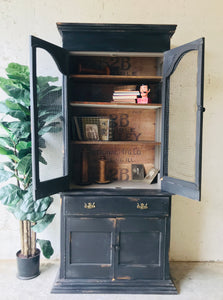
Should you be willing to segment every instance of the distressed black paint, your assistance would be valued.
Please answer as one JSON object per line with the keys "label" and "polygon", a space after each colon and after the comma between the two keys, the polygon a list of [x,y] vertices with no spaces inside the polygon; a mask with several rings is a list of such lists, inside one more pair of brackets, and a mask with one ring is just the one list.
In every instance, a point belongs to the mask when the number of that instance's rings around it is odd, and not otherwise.
{"label": "distressed black paint", "polygon": [[[84,189],[69,191],[68,186],[68,176],[54,181],[44,182],[38,185],[37,196],[44,196],[53,192],[62,192],[61,225],[61,255],[60,270],[52,290],[55,293],[123,293],[173,294],[177,293],[169,273],[169,260],[168,255],[170,239],[170,219],[171,197],[169,193],[158,190],[116,189]],[[63,39],[63,47],[68,51],[139,52],[157,52],[161,53],[170,49],[170,39],[177,25],[98,24],[58,23],[57,25]],[[50,52],[51,51],[65,76],[70,68],[67,58],[63,66],[64,49],[61,50],[61,58],[58,48],[54,49],[48,44],[44,42],[40,45],[38,40],[35,40],[34,48],[39,46]],[[128,70],[128,60],[122,59],[118,61],[114,58],[113,64],[121,63],[123,70]],[[85,209],[85,203],[95,203],[95,207],[91,209]],[[65,94],[69,93],[69,84],[65,79],[64,84]],[[70,156],[66,147],[67,160],[64,164],[66,168],[69,164],[68,156]],[[163,90],[165,94],[168,89],[164,80]],[[163,124],[169,120],[164,113]],[[165,164],[166,153],[164,150],[162,158]],[[179,188],[170,190],[170,192],[179,192]],[[102,245],[102,249],[97,248],[99,241]],[[202,83],[198,94],[202,95]],[[199,65],[203,65],[202,57]],[[66,101],[64,109],[68,109]],[[35,72],[35,57],[33,68]],[[93,248],[93,254],[88,250]],[[37,124],[36,118],[32,121]],[[169,128],[164,127],[163,132]],[[176,187],[175,181],[172,186]],[[68,137],[64,137],[66,142]]]}

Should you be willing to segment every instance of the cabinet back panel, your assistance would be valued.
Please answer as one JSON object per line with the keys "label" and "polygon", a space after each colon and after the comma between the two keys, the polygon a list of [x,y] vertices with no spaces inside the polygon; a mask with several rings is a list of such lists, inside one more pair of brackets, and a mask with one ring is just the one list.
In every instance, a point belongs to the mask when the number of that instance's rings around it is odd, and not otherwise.
{"label": "cabinet back panel", "polygon": [[107,71],[111,75],[131,75],[136,76],[141,75],[157,75],[157,68],[159,59],[155,57],[126,57],[114,56],[110,57],[102,56],[72,56],[71,59],[71,71],[77,74],[106,74]]}
{"label": "cabinet back panel", "polygon": [[101,116],[110,117],[113,121],[113,140],[122,141],[155,141],[156,112],[155,110],[149,110],[126,108],[122,109],[118,108],[107,108],[109,109],[101,108],[77,108],[77,107],[73,109],[72,114],[78,116]]}
{"label": "cabinet back panel", "polygon": [[[130,83],[126,83],[124,79],[117,84],[111,82],[107,83],[97,82],[98,83],[82,82],[75,83],[73,78],[72,80],[71,78],[70,91],[71,95],[70,98],[72,101],[76,101],[103,102],[111,102],[113,99],[113,95],[114,89],[115,91],[117,87],[129,85],[129,84]],[[149,83],[150,87],[150,98],[152,99],[152,103],[161,103],[160,90],[160,84],[159,82],[155,83],[152,83],[144,79],[142,83],[147,84]],[[137,90],[139,89],[138,84],[141,82],[137,81],[136,80],[135,85],[134,82],[130,84],[135,86],[136,91]]]}
{"label": "cabinet back panel", "polygon": [[146,173],[154,166],[155,154],[155,147],[153,146],[141,144],[142,145],[131,145],[125,144],[121,145],[103,145],[103,149],[100,145],[94,144],[96,145],[91,144],[91,145],[73,145],[72,160],[72,168],[74,171],[74,183],[80,183],[82,163],[82,159],[81,154],[83,151],[83,149],[87,150],[88,172],[88,176],[90,181],[94,182],[99,180],[99,160],[101,156],[104,156],[106,160],[106,178],[112,181],[117,180],[132,180],[132,164],[143,164]]}
{"label": "cabinet back panel", "polygon": [[[149,98],[150,97],[154,103],[160,103],[160,82],[153,83],[153,80],[143,79],[136,78],[138,76],[157,76],[161,75],[161,69],[162,59],[159,57],[136,57],[104,56],[70,56],[70,70],[71,74],[92,75],[97,75],[94,81],[90,83],[86,77],[82,82],[76,78],[70,78],[70,98],[73,101],[112,101],[113,92],[124,85],[132,85],[136,87],[134,89],[138,90],[140,84],[149,84],[151,89]],[[106,75],[120,75],[124,77],[118,81],[114,78],[109,80],[106,79]],[[135,80],[129,82],[128,76],[136,76]],[[106,85],[100,77],[103,75],[106,82]],[[74,81],[78,80],[78,82]]]}

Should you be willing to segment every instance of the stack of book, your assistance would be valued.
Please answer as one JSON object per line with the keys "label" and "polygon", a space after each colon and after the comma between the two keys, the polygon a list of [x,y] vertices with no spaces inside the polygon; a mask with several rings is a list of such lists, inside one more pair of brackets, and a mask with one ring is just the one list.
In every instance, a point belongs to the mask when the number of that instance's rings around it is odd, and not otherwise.
{"label": "stack of book", "polygon": [[113,102],[118,103],[136,103],[137,96],[139,95],[139,91],[131,90],[115,90],[113,94]]}

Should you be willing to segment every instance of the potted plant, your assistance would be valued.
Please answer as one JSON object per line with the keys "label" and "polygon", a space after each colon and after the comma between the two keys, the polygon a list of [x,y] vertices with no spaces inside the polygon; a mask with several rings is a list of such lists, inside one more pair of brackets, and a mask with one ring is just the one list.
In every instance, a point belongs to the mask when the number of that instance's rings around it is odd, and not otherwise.
{"label": "potted plant", "polygon": [[[39,275],[39,260],[40,250],[35,246],[38,242],[44,256],[48,259],[54,253],[50,241],[37,239],[35,234],[42,231],[51,223],[54,218],[55,214],[49,214],[47,211],[53,200],[51,196],[34,201],[32,194],[31,135],[30,120],[30,86],[29,71],[28,67],[15,63],[10,63],[6,69],[7,74],[7,78],[0,77],[0,87],[10,97],[0,102],[0,111],[2,116],[0,122],[1,131],[0,138],[0,154],[4,156],[4,161],[0,163],[0,180],[1,184],[0,193],[0,200],[14,215],[20,221],[21,250],[17,252],[18,272],[17,276],[21,279],[30,279]],[[61,93],[61,88],[52,84],[58,78],[46,76],[47,77],[38,77],[37,83],[38,97],[40,105],[46,100],[46,97],[52,96],[56,93]],[[54,126],[58,127],[58,123],[54,122],[58,115],[53,115],[49,116],[48,113],[43,111],[39,128],[39,134],[41,141],[41,147],[44,148],[44,133],[49,132]],[[40,153],[40,162],[46,165],[47,163]]]}

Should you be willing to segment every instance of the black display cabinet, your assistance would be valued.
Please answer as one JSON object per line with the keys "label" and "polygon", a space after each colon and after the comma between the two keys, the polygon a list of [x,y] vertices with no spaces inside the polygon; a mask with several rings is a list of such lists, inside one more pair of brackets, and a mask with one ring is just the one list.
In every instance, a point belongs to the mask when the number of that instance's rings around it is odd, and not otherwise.
{"label": "black display cabinet", "polygon": [[[52,194],[61,192],[61,256],[59,273],[52,290],[55,293],[138,293],[171,294],[177,293],[169,273],[169,258],[171,195],[178,194],[200,201],[203,97],[204,38],[170,50],[170,39],[177,25],[88,24],[68,23],[57,23],[58,28],[62,36],[63,48],[31,36],[32,143],[33,149],[33,175],[34,195],[36,199]],[[141,104],[134,96],[142,84],[149,86],[152,103]],[[44,133],[40,139],[38,133],[43,113],[48,115],[48,124],[55,124],[54,129],[49,131],[46,123],[42,129]],[[50,85],[41,91],[41,75],[49,75]],[[54,96],[47,99],[47,89],[54,89]],[[54,68],[59,75],[55,82]]]}

